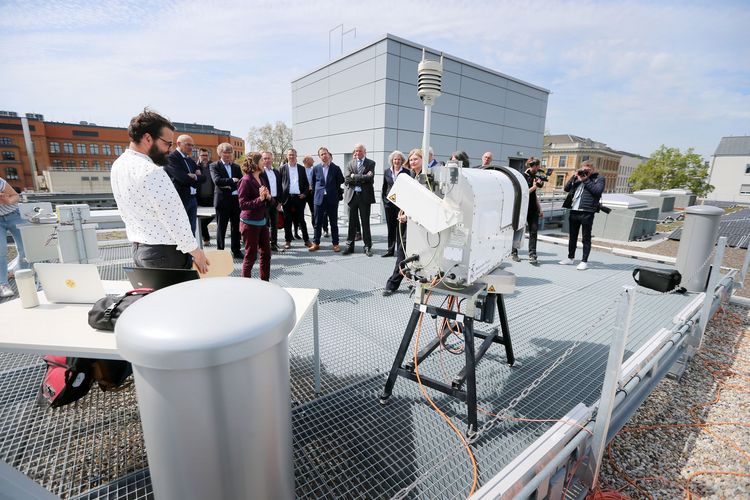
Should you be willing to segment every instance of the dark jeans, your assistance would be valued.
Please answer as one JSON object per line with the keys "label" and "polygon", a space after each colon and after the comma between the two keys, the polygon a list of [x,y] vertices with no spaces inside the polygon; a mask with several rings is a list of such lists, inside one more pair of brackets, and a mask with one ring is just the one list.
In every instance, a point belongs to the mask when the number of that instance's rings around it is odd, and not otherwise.
{"label": "dark jeans", "polygon": [[400,264],[405,258],[406,234],[407,223],[399,223],[397,227],[397,231],[395,247],[395,259],[396,263],[392,274],[388,279],[386,285],[386,290],[394,291],[398,289],[403,279],[400,269]]}
{"label": "dark jeans", "polygon": [[582,228],[582,240],[583,250],[582,261],[587,263],[591,248],[591,243],[592,229],[594,218],[594,212],[581,211],[572,209],[569,213],[569,234],[568,259],[574,259],[579,231]]}
{"label": "dark jeans", "polygon": [[326,221],[330,223],[330,230],[333,245],[339,245],[339,234],[337,218],[338,206],[338,202],[332,203],[327,203],[325,202],[321,205],[315,205],[314,238],[313,242],[319,245],[321,236],[322,227]]}
{"label": "dark jeans", "polygon": [[539,217],[538,213],[529,214],[529,216],[527,219],[527,226],[529,234],[528,253],[530,257],[537,255],[537,238],[539,223]]}
{"label": "dark jeans", "polygon": [[[312,227],[313,231],[314,231],[316,217],[315,219],[315,212],[314,197],[312,191],[310,191],[306,199],[310,214]],[[324,219],[323,226],[323,231],[328,233],[328,221]]]}
{"label": "dark jeans", "polygon": [[398,219],[397,219],[400,209],[393,204],[385,205],[385,215],[387,227],[387,242],[388,240],[387,252],[391,253],[395,252],[395,247],[398,236]]}
{"label": "dark jeans", "polygon": [[365,201],[362,193],[355,192],[348,206],[348,213],[349,219],[347,241],[349,246],[353,249],[358,226],[357,221],[361,221],[362,238],[365,247],[371,247],[372,243],[370,227],[370,220],[371,204]]}
{"label": "dark jeans", "polygon": [[229,198],[225,199],[221,205],[216,207],[217,232],[216,241],[218,250],[223,250],[225,246],[225,236],[227,225],[230,225],[231,237],[231,252],[234,254],[239,254],[241,250],[240,243],[239,217],[240,212],[238,196],[232,196]]}
{"label": "dark jeans", "polygon": [[208,216],[202,216],[204,217],[199,217],[199,221],[201,228],[202,239],[206,242],[210,241],[210,236],[208,227],[210,223],[214,220],[214,216],[206,217]]}
{"label": "dark jeans", "polygon": [[243,221],[241,228],[245,246],[245,254],[242,265],[241,276],[250,278],[252,269],[254,265],[258,251],[260,249],[260,280],[269,281],[270,277],[270,271],[271,253],[268,226],[257,226],[246,224]]}
{"label": "dark jeans", "polygon": [[278,236],[278,209],[274,206],[269,205],[266,210],[266,214],[267,224],[269,228],[270,234],[270,240],[272,248],[277,248],[278,246],[277,240]]}
{"label": "dark jeans", "polygon": [[195,234],[197,223],[197,201],[195,196],[190,196],[187,201],[185,205],[185,209],[187,213],[189,220],[191,228],[192,233]]}
{"label": "dark jeans", "polygon": [[284,223],[285,241],[290,244],[292,240],[292,224],[294,223],[302,229],[303,241],[308,242],[309,238],[306,222],[304,218],[305,200],[299,198],[298,195],[290,195],[290,197],[284,205]]}
{"label": "dark jeans", "polygon": [[132,245],[134,263],[136,267],[147,268],[189,269],[192,267],[192,256],[177,250],[176,245],[151,245],[134,242]]}

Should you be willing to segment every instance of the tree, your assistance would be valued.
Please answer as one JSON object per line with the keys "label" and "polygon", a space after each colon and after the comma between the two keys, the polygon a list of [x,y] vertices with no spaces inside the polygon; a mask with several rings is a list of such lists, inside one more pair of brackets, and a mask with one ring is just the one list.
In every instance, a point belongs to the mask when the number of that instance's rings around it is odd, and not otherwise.
{"label": "tree", "polygon": [[274,164],[279,165],[285,157],[285,151],[292,147],[292,129],[281,121],[277,121],[274,125],[267,123],[261,127],[252,127],[248,134],[248,141],[251,151],[271,151],[274,157]]}
{"label": "tree", "polygon": [[654,189],[665,190],[675,188],[681,188],[689,190],[698,197],[703,197],[715,188],[708,183],[708,167],[702,157],[690,147],[683,155],[678,148],[671,148],[661,145],[651,156],[649,160],[636,167],[629,179],[634,190],[643,189]]}

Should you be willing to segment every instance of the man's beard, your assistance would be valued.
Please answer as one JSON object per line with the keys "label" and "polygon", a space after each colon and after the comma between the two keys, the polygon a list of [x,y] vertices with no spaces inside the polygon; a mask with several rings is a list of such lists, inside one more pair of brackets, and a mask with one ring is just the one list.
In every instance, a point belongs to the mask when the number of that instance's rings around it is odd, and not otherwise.
{"label": "man's beard", "polygon": [[151,158],[154,163],[160,166],[166,166],[168,163],[168,152],[161,152],[158,148],[154,142],[148,152],[148,156]]}

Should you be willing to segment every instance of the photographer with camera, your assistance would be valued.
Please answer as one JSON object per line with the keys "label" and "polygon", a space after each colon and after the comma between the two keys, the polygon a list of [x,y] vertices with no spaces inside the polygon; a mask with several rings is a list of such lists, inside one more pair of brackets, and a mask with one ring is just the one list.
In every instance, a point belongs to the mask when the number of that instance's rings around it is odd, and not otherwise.
{"label": "photographer with camera", "polygon": [[569,233],[568,258],[559,262],[563,265],[573,265],[579,231],[582,227],[582,238],[583,250],[582,259],[576,269],[585,271],[588,267],[587,262],[591,248],[591,233],[595,214],[600,204],[600,199],[605,187],[605,179],[596,172],[591,161],[582,162],[580,170],[565,184],[564,191],[570,193],[562,207],[570,208],[569,217]]}
{"label": "photographer with camera", "polygon": [[[527,226],[529,233],[529,260],[531,264],[538,264],[536,252],[539,218],[543,216],[540,203],[536,193],[537,189],[542,188],[547,180],[546,175],[540,171],[541,164],[539,159],[532,157],[526,163],[527,168],[523,173],[529,189],[529,198],[527,216]],[[518,252],[517,248],[513,248],[511,255],[512,260],[519,262]]]}

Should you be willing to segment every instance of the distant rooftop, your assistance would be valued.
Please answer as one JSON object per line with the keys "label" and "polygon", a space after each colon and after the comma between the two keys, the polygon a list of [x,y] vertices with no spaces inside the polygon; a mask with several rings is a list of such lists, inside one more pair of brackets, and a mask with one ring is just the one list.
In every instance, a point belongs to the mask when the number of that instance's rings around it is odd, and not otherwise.
{"label": "distant rooftop", "polygon": [[734,137],[723,137],[720,142],[713,156],[750,156],[750,136],[736,136]]}

